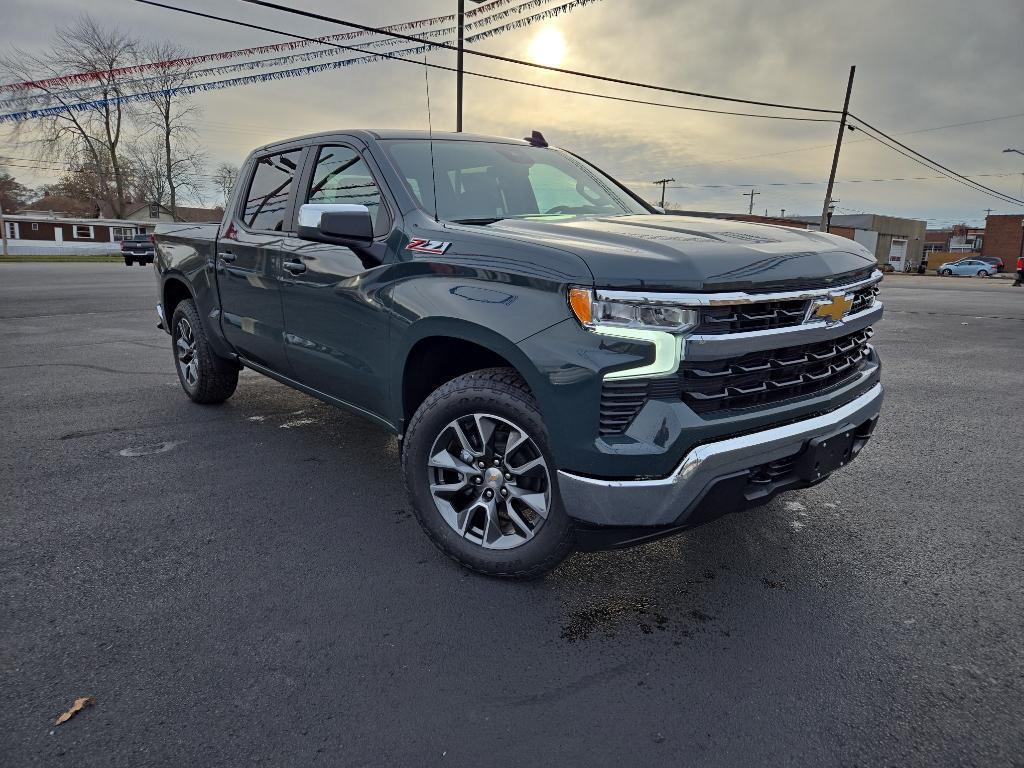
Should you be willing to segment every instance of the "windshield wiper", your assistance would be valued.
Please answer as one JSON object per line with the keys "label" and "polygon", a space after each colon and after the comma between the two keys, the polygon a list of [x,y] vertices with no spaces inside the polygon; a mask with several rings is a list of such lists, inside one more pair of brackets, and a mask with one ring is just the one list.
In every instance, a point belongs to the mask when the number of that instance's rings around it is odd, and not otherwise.
{"label": "windshield wiper", "polygon": [[469,218],[452,220],[452,223],[474,225],[488,225],[503,220],[505,217],[484,217],[480,218]]}

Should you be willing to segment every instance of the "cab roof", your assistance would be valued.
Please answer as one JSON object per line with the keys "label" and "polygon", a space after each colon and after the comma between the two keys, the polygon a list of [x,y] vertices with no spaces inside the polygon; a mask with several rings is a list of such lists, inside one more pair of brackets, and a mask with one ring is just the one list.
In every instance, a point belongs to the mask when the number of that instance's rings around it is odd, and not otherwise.
{"label": "cab roof", "polygon": [[423,140],[446,141],[467,141],[501,143],[529,146],[530,142],[525,139],[518,139],[480,134],[404,129],[339,129],[329,131],[314,133],[280,140],[255,148],[254,153],[299,141],[312,141],[347,136],[358,138],[367,143],[379,140]]}

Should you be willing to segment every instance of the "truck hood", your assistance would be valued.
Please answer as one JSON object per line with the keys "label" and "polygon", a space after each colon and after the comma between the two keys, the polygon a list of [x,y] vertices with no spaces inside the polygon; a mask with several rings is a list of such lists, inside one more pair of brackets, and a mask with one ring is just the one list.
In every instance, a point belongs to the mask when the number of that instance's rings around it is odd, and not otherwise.
{"label": "truck hood", "polygon": [[648,214],[601,218],[574,216],[561,219],[507,219],[485,226],[486,231],[571,252],[583,260],[592,272],[597,287],[605,288],[686,291],[764,290],[817,287],[846,282],[870,273],[876,266],[875,258],[865,247],[845,238],[809,230],[720,219]]}

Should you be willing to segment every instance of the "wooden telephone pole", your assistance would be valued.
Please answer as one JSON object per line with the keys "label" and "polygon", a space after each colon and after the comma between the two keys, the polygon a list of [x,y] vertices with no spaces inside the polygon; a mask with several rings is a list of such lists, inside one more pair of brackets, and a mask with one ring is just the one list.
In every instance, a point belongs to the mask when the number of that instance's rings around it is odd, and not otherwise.
{"label": "wooden telephone pole", "polygon": [[822,211],[820,226],[820,231],[828,231],[829,225],[829,206],[833,202],[832,197],[833,190],[844,132],[845,132],[849,113],[849,106],[856,67],[851,65],[848,82],[833,160]]}
{"label": "wooden telephone pole", "polygon": [[748,216],[753,214],[754,197],[761,194],[761,193],[752,188],[750,192],[745,193],[741,196],[749,197],[750,199],[748,212]]}
{"label": "wooden telephone pole", "polygon": [[666,187],[668,183],[675,182],[675,179],[669,178],[658,180],[653,182],[653,184],[662,186],[661,196],[660,206],[663,210],[665,206],[665,201]]}

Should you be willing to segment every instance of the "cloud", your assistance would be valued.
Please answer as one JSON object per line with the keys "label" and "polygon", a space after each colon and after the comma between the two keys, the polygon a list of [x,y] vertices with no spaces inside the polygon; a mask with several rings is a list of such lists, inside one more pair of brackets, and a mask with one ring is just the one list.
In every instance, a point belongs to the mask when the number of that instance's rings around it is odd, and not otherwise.
{"label": "cloud", "polygon": [[[1017,0],[984,0],[971,6],[968,20],[959,0],[868,0],[852,5],[834,0],[632,0],[628,3],[607,0],[552,22],[563,33],[568,51],[565,66],[619,77],[761,100],[840,108],[849,64],[858,65],[852,109],[891,134],[1024,111],[1019,75],[1024,69],[1024,5]],[[466,130],[517,136],[538,128],[553,142],[576,150],[614,175],[635,182],[641,194],[653,200],[659,191],[647,182],[667,175],[689,185],[822,181],[827,177],[836,126],[719,116],[604,101],[466,77]],[[250,147],[286,136],[343,127],[427,127],[423,70],[410,64],[382,63],[347,70],[199,95],[194,99],[205,111],[200,137],[214,159],[240,161]],[[935,219],[979,220],[987,206],[1008,213],[1013,207],[945,180],[842,185],[837,188],[842,208]],[[964,173],[1024,172],[1024,157],[1001,154],[1003,147],[1024,144],[1024,118],[905,136],[908,144]],[[169,37],[205,52],[284,39],[116,0],[93,0],[89,12],[114,20],[145,38]],[[32,49],[45,47],[56,19],[68,19],[81,9],[79,2],[13,0],[5,10],[4,41]],[[448,12],[452,2],[307,0],[300,6],[377,25]],[[469,55],[467,69],[584,90],[699,106],[716,103],[480,61]],[[869,141],[845,146],[839,179],[932,175],[927,170]],[[813,213],[820,210],[824,186],[759,186],[758,210]],[[207,9],[306,34],[321,35],[342,29],[236,3],[218,2]],[[669,198],[689,208],[746,211],[743,189],[671,189]],[[454,122],[454,77],[436,71],[430,75],[434,130],[452,129]],[[536,27],[482,42],[479,49],[524,57]],[[988,184],[1017,196],[1020,179],[990,178]],[[454,55],[436,52],[429,60],[451,65]]]}

